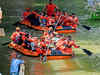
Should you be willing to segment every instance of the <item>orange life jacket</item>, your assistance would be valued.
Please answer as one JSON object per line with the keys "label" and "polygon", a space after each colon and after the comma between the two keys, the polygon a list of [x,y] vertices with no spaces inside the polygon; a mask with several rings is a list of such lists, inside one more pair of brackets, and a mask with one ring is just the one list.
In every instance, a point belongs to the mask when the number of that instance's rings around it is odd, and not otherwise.
{"label": "orange life jacket", "polygon": [[73,23],[74,22],[72,26],[73,28],[77,28],[77,26],[79,22],[79,21],[78,17],[74,17],[73,19]]}
{"label": "orange life jacket", "polygon": [[56,6],[55,4],[50,4],[46,5],[46,11],[48,16],[52,16],[54,14]]}
{"label": "orange life jacket", "polygon": [[63,23],[62,25],[67,26],[72,26],[72,17],[66,17],[68,18],[64,18]]}
{"label": "orange life jacket", "polygon": [[28,18],[26,17],[33,13],[29,12],[31,11],[27,11],[23,13],[23,14],[24,19]]}
{"label": "orange life jacket", "polygon": [[53,17],[48,17],[47,24],[47,26],[53,25],[55,23],[55,19],[51,18]]}
{"label": "orange life jacket", "polygon": [[11,36],[11,40],[14,40],[12,41],[16,40],[16,37],[20,35],[20,32],[14,32]]}

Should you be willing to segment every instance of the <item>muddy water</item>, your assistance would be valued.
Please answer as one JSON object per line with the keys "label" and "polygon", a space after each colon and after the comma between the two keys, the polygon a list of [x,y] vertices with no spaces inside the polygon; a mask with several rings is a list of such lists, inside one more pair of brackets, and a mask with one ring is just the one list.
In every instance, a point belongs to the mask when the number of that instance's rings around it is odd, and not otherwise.
{"label": "muddy water", "polygon": [[[99,75],[99,72],[100,68],[98,68],[98,64],[99,60],[97,59],[95,63],[95,55],[94,58],[87,57],[80,49],[74,49],[75,53],[77,54],[75,58],[67,60],[51,60],[46,64],[41,64],[39,60],[40,59],[29,58],[31,57],[24,57],[26,58],[25,60],[29,63],[27,63],[29,67],[27,67],[27,75],[29,75],[28,73],[30,72],[30,75],[63,75],[68,75],[66,74],[74,75],[78,75],[80,72],[80,75]],[[4,12],[4,18],[2,24],[1,23],[0,27],[4,27],[6,32],[6,37],[2,38],[0,38],[0,72],[1,72],[5,75],[7,75],[8,72],[9,74],[9,51],[13,51],[10,49],[6,47],[8,46],[2,46],[1,44],[7,42],[5,41],[9,41],[9,37],[14,30],[15,28],[12,24],[20,20],[20,17],[22,13],[26,7],[32,7],[30,8],[35,9],[37,8],[41,10],[42,7],[43,9],[44,4],[47,3],[47,0],[11,0],[0,0],[0,5],[2,8]],[[77,30],[77,33],[75,33],[71,34],[76,41],[76,43],[82,47],[90,50],[96,54],[98,54],[100,53],[99,48],[100,50],[100,34],[99,36],[100,32],[99,22],[95,23],[95,21],[93,22],[87,22],[86,20],[82,19],[81,22],[82,24],[91,25],[96,25],[99,27],[94,28],[90,31],[87,30],[80,26],[79,27]],[[83,8],[84,4],[85,6],[84,0],[71,0],[72,2],[65,0],[61,1],[55,0],[55,2],[59,7],[64,8],[66,7],[68,12],[72,12],[72,11],[76,12],[78,16],[83,16],[84,19],[84,15],[88,15],[87,14]],[[29,31],[33,33],[33,36],[40,36],[40,34],[41,32],[28,29],[24,27],[24,30]],[[97,66],[95,65],[94,64],[94,63],[97,64]],[[74,5],[75,7],[75,8],[73,7]]]}

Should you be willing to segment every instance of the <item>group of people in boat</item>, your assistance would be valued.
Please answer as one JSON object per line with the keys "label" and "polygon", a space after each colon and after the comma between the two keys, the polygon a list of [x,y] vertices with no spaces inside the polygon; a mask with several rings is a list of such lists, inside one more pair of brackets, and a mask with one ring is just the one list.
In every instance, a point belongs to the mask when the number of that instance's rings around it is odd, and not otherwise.
{"label": "group of people in boat", "polygon": [[26,10],[23,14],[24,21],[25,20],[29,20],[32,26],[33,25],[46,27],[53,26],[56,28],[58,26],[62,26],[62,28],[67,30],[76,29],[78,24],[79,24],[79,22],[78,18],[75,13],[73,13],[70,15],[66,12],[65,11],[61,11],[56,5],[52,3],[52,0],[49,0],[49,5],[48,3],[40,14],[37,13],[37,9],[36,11],[31,11],[31,9],[30,8],[26,8]]}
{"label": "group of people in boat", "polygon": [[11,35],[11,39],[13,42],[14,43],[20,45],[26,49],[30,49],[29,50],[38,52],[40,54],[46,54],[47,51],[49,51],[49,55],[54,55],[69,54],[73,54],[72,47],[73,45],[75,48],[79,48],[80,47],[76,45],[74,39],[73,41],[71,36],[64,37],[63,35],[62,35],[55,32],[54,32],[52,27],[49,27],[49,30],[46,30],[44,31],[42,36],[40,37],[32,37],[32,35],[26,33],[21,31],[22,30],[18,27],[16,27],[16,32],[15,32]]}

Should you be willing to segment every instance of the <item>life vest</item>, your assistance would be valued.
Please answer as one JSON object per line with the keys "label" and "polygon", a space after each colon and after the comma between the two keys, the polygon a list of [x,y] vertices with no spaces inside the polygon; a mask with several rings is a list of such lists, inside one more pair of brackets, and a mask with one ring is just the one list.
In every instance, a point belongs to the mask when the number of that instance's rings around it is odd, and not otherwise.
{"label": "life vest", "polygon": [[70,49],[72,53],[72,46],[76,47],[74,48],[78,48],[80,47],[76,45],[74,40],[68,41],[66,40],[64,44],[66,45],[66,50],[70,51]]}
{"label": "life vest", "polygon": [[11,40],[15,41],[17,36],[20,36],[20,32],[14,32],[11,36]]}
{"label": "life vest", "polygon": [[63,24],[61,25],[68,26],[72,26],[72,17],[67,17],[63,20]]}
{"label": "life vest", "polygon": [[56,43],[56,47],[60,49],[60,50],[64,49],[64,40],[61,39],[57,41],[59,42]]}
{"label": "life vest", "polygon": [[46,43],[43,41],[41,41],[40,44],[41,47],[46,47]]}
{"label": "life vest", "polygon": [[54,25],[55,21],[56,20],[51,17],[48,17],[47,24],[47,26]]}
{"label": "life vest", "polygon": [[25,20],[27,17],[28,16],[31,14],[33,14],[29,11],[30,12],[27,11],[23,13],[23,16]]}
{"label": "life vest", "polygon": [[73,28],[77,28],[77,26],[79,22],[79,21],[78,17],[74,17],[73,19],[73,23],[74,22],[72,26]]}
{"label": "life vest", "polygon": [[48,11],[46,11],[48,16],[52,16],[54,14],[56,6],[55,4],[50,4],[46,5],[46,10]]}

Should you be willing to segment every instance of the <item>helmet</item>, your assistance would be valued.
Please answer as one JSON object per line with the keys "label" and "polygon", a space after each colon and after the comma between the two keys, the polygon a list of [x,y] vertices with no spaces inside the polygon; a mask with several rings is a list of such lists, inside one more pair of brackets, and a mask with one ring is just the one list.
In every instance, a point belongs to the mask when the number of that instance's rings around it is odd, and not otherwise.
{"label": "helmet", "polygon": [[20,30],[20,27],[16,27],[16,30]]}
{"label": "helmet", "polygon": [[30,10],[30,8],[25,8],[26,10]]}

